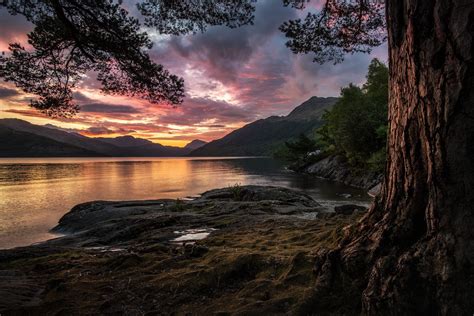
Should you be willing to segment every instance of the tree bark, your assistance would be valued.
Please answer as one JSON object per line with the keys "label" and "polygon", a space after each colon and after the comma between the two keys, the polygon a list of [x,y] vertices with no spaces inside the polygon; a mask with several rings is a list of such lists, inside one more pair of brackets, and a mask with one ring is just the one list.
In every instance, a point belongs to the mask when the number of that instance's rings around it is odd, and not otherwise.
{"label": "tree bark", "polygon": [[388,158],[384,185],[380,196],[360,223],[349,230],[339,249],[321,254],[316,261],[317,285],[312,297],[311,310],[330,308],[324,300],[334,301],[339,294],[337,302],[351,306],[350,314],[356,310],[369,315],[474,315],[474,59],[474,0],[388,0],[386,5],[388,21],[390,77]]}

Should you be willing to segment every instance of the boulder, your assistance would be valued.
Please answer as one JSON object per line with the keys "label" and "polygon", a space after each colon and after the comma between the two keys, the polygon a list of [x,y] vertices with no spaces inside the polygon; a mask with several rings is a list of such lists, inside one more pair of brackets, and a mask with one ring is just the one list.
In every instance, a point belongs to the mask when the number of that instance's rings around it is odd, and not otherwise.
{"label": "boulder", "polygon": [[330,156],[306,167],[304,173],[310,174],[319,177],[346,184],[355,187],[363,188],[367,190],[382,182],[383,175],[369,171],[359,171],[355,172],[344,157],[335,155],[337,156]]}

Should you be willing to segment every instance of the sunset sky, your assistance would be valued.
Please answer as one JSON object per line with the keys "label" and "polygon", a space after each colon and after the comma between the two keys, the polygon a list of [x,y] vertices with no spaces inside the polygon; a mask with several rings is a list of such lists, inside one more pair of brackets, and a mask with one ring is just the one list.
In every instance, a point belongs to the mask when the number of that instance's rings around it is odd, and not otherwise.
{"label": "sunset sky", "polygon": [[[294,55],[284,46],[285,38],[278,28],[284,21],[306,15],[307,11],[299,11],[283,7],[280,0],[258,1],[254,25],[233,29],[222,27],[212,27],[202,34],[177,37],[160,35],[150,31],[154,46],[150,53],[154,60],[163,65],[171,72],[185,79],[186,97],[183,104],[175,108],[165,105],[152,105],[141,100],[101,94],[97,83],[92,75],[86,78],[75,93],[76,102],[82,107],[80,113],[75,118],[55,120],[46,117],[28,106],[30,96],[23,94],[12,85],[0,80],[0,118],[19,118],[41,125],[50,124],[89,136],[113,137],[121,135],[132,135],[166,145],[183,146],[194,138],[209,141],[221,137],[246,123],[273,115],[286,115],[296,106],[312,96],[337,96],[341,87],[352,82],[358,84],[363,83],[369,61],[376,56],[386,62],[386,46],[375,49],[371,55],[359,54],[347,57],[344,63],[336,65],[330,64],[320,65],[312,62],[312,55]],[[6,51],[10,42],[26,42],[26,33],[32,28],[21,16],[10,16],[5,9],[0,9],[0,51]],[[131,12],[136,10],[131,6]]]}

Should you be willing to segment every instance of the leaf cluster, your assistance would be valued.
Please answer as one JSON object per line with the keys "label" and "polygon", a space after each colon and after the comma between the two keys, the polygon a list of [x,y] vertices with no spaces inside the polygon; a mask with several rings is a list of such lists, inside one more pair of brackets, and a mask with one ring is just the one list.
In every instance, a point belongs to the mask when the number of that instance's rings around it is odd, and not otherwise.
{"label": "leaf cluster", "polygon": [[[380,46],[386,39],[386,23],[384,5],[376,1],[358,0],[354,1],[338,0],[326,0],[322,9],[316,13],[311,12],[303,19],[290,20],[282,25],[280,29],[289,40],[286,44],[294,53],[313,53],[315,62],[322,63],[331,61],[335,63],[342,62],[345,54],[351,54],[360,52],[370,53],[373,47]],[[304,7],[304,0],[286,0],[286,3],[291,4],[295,7],[300,8]]]}
{"label": "leaf cluster", "polygon": [[336,103],[332,110],[325,113],[323,117],[325,124],[317,131],[318,142],[325,151],[345,155],[354,166],[369,167],[377,171],[384,166],[385,158],[385,152],[387,133],[388,115],[387,111],[388,103],[388,68],[379,60],[373,59],[369,67],[366,83],[361,88],[352,84],[341,89],[341,99]]}
{"label": "leaf cluster", "polygon": [[[0,78],[12,82],[24,91],[36,97],[31,102],[31,106],[51,116],[72,116],[80,109],[73,101],[73,91],[79,84],[96,76],[104,93],[139,97],[152,103],[180,104],[185,96],[183,79],[171,74],[161,65],[154,62],[149,55],[149,49],[153,46],[148,33],[155,30],[160,34],[176,35],[204,32],[208,26],[223,25],[233,28],[253,23],[256,0],[142,0],[137,2],[137,8],[144,18],[144,29],[138,19],[129,15],[127,8],[120,0],[2,0],[0,7],[5,7],[12,15],[21,14],[34,25],[34,30],[28,34],[28,43],[25,47],[17,43],[10,44],[8,53],[0,55]],[[385,18],[382,4],[374,1],[360,0],[353,1],[327,0],[320,12],[308,14],[304,20],[298,19],[284,23],[280,28],[289,39],[287,45],[295,53],[313,53],[315,61],[322,63],[331,60],[340,63],[345,53],[370,52],[372,47],[380,45],[385,39]],[[283,0],[283,5],[302,10],[310,0]]]}

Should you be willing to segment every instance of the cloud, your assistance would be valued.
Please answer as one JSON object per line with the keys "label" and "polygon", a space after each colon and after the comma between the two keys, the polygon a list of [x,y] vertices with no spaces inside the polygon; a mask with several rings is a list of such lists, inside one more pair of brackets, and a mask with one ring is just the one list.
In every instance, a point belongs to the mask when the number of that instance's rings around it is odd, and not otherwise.
{"label": "cloud", "polygon": [[62,127],[52,124],[48,123],[43,126],[51,129],[55,129],[67,132],[73,133],[77,133],[81,131],[80,129],[70,128],[66,128]]}
{"label": "cloud", "polygon": [[23,116],[37,118],[45,118],[46,116],[40,112],[36,110],[30,109],[8,109],[2,111],[6,113],[17,114]]}
{"label": "cloud", "polygon": [[0,99],[7,99],[11,97],[20,95],[20,93],[15,89],[14,89],[3,87],[0,86]]}
{"label": "cloud", "polygon": [[165,114],[159,116],[158,121],[163,124],[196,125],[201,124],[206,121],[211,123],[207,124],[208,127],[215,126],[223,127],[227,124],[237,122],[245,122],[253,120],[256,116],[255,110],[230,104],[224,101],[219,101],[203,98],[187,98],[183,104],[177,108],[168,110]]}
{"label": "cloud", "polygon": [[81,111],[87,113],[104,113],[104,114],[108,113],[115,114],[113,113],[126,114],[133,114],[140,113],[139,109],[130,105],[120,105],[101,103],[88,103],[90,104],[81,105],[80,108]]}
{"label": "cloud", "polygon": [[112,130],[104,126],[98,126],[96,127],[90,127],[84,131],[86,134],[93,135],[108,135],[116,133]]}
{"label": "cloud", "polygon": [[171,37],[166,45],[159,46],[155,53],[157,59],[165,56],[180,57],[185,59],[194,66],[204,71],[210,77],[224,83],[229,83],[238,79],[240,73],[256,53],[267,45],[275,35],[280,36],[278,28],[283,21],[296,17],[296,11],[292,9],[284,7],[279,1],[267,1],[258,2],[255,14],[255,24],[233,29],[222,26],[211,27],[209,30],[202,34],[180,37],[175,36]]}
{"label": "cloud", "polygon": [[23,16],[19,15],[11,15],[5,8],[0,6],[0,26],[1,30],[0,35],[0,51],[7,51],[9,43],[18,42],[24,45],[27,43],[27,38],[26,34],[33,29],[33,25],[29,22]]}
{"label": "cloud", "polygon": [[75,101],[84,102],[91,102],[95,101],[86,96],[86,95],[79,91],[75,91],[74,93],[73,91],[73,97]]}
{"label": "cloud", "polygon": [[[359,84],[364,81],[369,62],[374,56],[386,61],[387,51],[386,45],[375,50],[372,55],[357,54],[348,56],[344,62],[335,66],[330,63],[323,65],[312,63],[312,55],[294,55],[285,45],[286,37],[277,29],[283,22],[306,15],[309,10],[320,9],[321,0],[311,0],[306,10],[301,11],[283,6],[281,0],[259,0],[256,5],[255,24],[233,29],[222,26],[210,27],[206,33],[179,37],[157,34],[148,29],[155,44],[150,54],[154,61],[164,65],[171,73],[184,77],[187,96],[182,104],[175,108],[159,104],[151,105],[137,99],[115,96],[106,98],[99,92],[100,86],[93,73],[87,73],[74,95],[74,99],[81,107],[81,112],[72,119],[58,119],[52,122],[64,125],[84,126],[80,133],[131,133],[152,139],[164,137],[180,140],[191,140],[197,138],[208,140],[220,137],[238,127],[257,119],[275,115],[285,115],[311,96],[338,96],[341,87],[351,83]],[[6,42],[26,39],[25,34],[31,29],[31,25],[18,15],[13,17],[0,8],[0,49]],[[44,115],[26,107],[29,102],[25,97],[24,105],[20,105],[21,98],[15,98],[15,102],[0,114],[6,113],[44,119]],[[127,0],[125,4],[133,15],[137,13],[133,0]],[[0,99],[14,96],[12,91],[3,91],[0,85]]]}

